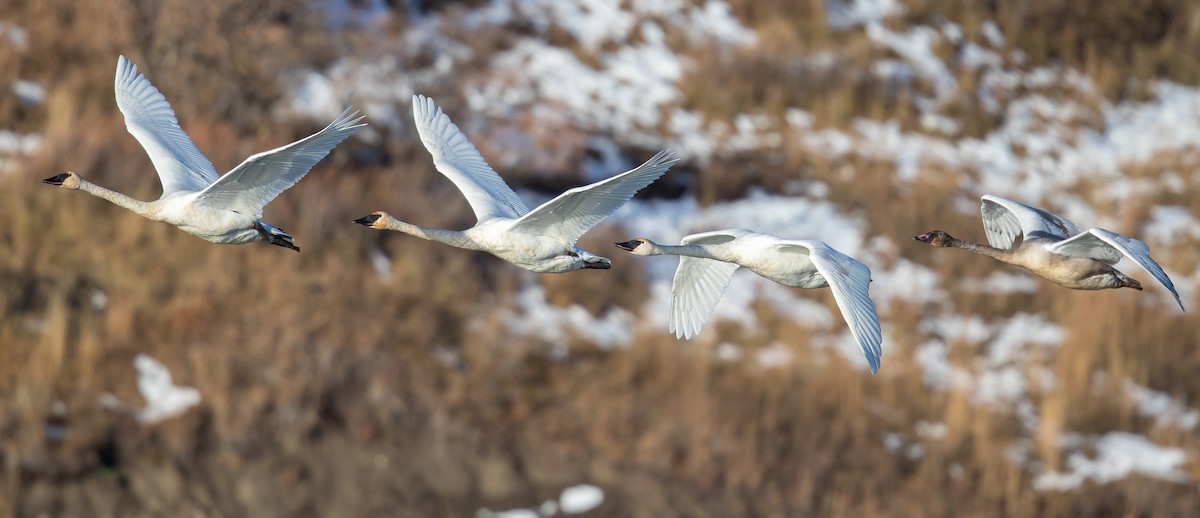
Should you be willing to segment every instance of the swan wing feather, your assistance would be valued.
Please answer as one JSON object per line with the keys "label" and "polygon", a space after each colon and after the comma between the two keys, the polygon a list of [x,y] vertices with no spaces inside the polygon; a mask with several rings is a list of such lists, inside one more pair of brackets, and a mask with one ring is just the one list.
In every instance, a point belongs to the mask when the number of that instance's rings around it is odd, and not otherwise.
{"label": "swan wing feather", "polygon": [[516,219],[527,213],[529,209],[516,194],[485,161],[477,149],[431,98],[415,94],[412,101],[414,118],[420,139],[432,156],[436,169],[454,183],[468,201],[478,221],[499,217]]}
{"label": "swan wing feather", "polygon": [[1060,216],[1017,202],[993,195],[984,195],[981,199],[981,211],[984,228],[990,246],[1001,249],[1011,249],[1018,235],[1025,239],[1042,238],[1063,239],[1078,234],[1079,230],[1074,223]]}
{"label": "swan wing feather", "polygon": [[365,125],[362,121],[363,117],[347,109],[325,128],[303,139],[275,149],[253,155],[202,191],[197,197],[197,203],[210,207],[226,209],[257,218],[261,218],[264,207],[285,190],[293,186],[336,146]]}
{"label": "swan wing feather", "polygon": [[544,235],[556,237],[567,243],[575,243],[581,236],[630,200],[634,194],[659,178],[678,160],[671,151],[663,150],[637,168],[589,185],[573,188],[534,209],[513,224],[512,230],[537,235]]}
{"label": "swan wing feather", "polygon": [[[690,339],[698,334],[725,291],[735,271],[739,268],[739,264],[711,259],[686,256],[680,256],[680,261],[672,283],[672,308],[669,329],[677,338]],[[737,231],[721,230],[690,235],[683,238],[682,245],[726,243],[735,239],[740,235]]]}
{"label": "swan wing feather", "polygon": [[1071,257],[1084,257],[1099,260],[1111,265],[1116,263],[1123,257],[1129,258],[1140,266],[1170,291],[1180,308],[1184,309],[1181,299],[1169,277],[1157,262],[1151,257],[1148,245],[1142,241],[1101,228],[1091,228],[1084,232],[1054,244],[1048,249],[1052,252]]}
{"label": "swan wing feather", "polygon": [[855,339],[867,360],[873,374],[879,369],[882,355],[882,337],[880,325],[874,305],[869,295],[869,287],[871,280],[871,272],[866,265],[842,253],[820,241],[789,240],[781,242],[777,247],[780,251],[807,254],[817,270],[825,279],[832,291],[836,302]]}
{"label": "swan wing feather", "polygon": [[211,163],[198,149],[192,140],[180,127],[175,113],[166,99],[137,69],[138,68],[123,55],[118,58],[114,86],[117,105],[124,117],[127,129],[143,147],[149,156],[162,184],[164,197],[177,192],[196,192],[202,190],[217,180],[218,175]]}

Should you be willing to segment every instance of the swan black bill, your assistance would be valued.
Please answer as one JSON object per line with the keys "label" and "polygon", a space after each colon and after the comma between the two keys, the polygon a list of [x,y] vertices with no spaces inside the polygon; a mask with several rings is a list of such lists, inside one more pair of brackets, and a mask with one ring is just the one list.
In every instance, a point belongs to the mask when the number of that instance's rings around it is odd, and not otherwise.
{"label": "swan black bill", "polygon": [[66,173],[63,173],[50,178],[48,178],[43,180],[43,183],[53,185],[62,185],[65,180],[70,176]]}
{"label": "swan black bill", "polygon": [[631,251],[635,249],[639,243],[635,240],[625,242],[615,243],[617,247],[627,251]]}
{"label": "swan black bill", "polygon": [[370,226],[380,218],[380,215],[376,214],[372,214],[354,220],[354,223],[361,224],[361,225]]}

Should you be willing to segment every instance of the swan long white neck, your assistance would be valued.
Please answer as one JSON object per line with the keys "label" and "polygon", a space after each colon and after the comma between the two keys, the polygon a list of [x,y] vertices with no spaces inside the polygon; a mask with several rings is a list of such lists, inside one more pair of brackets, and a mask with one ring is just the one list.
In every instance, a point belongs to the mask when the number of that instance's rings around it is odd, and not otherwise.
{"label": "swan long white neck", "polygon": [[423,227],[388,217],[384,223],[384,229],[397,231],[427,240],[438,242],[465,249],[478,250],[483,250],[475,241],[466,236],[465,232],[451,230]]}
{"label": "swan long white neck", "polygon": [[148,218],[153,219],[153,215],[148,202],[141,201],[120,193],[91,183],[80,178],[79,189],[92,195],[106,200],[116,205]]}
{"label": "swan long white neck", "polygon": [[673,255],[712,259],[723,260],[713,254],[710,248],[700,245],[665,245],[654,243],[650,255]]}

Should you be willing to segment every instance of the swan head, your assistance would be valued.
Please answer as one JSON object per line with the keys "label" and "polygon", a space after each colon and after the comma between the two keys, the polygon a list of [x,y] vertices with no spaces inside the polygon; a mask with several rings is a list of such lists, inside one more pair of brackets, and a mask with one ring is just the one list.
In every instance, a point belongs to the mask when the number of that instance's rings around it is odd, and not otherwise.
{"label": "swan head", "polygon": [[386,222],[392,217],[384,212],[378,211],[371,214],[354,220],[354,223],[377,229],[381,229],[386,227]]}
{"label": "swan head", "polygon": [[614,243],[617,247],[630,252],[636,255],[643,255],[641,256],[654,255],[656,248],[655,244],[646,238],[636,238],[629,241],[618,243]]}
{"label": "swan head", "polygon": [[59,186],[67,189],[74,190],[79,189],[82,181],[81,177],[75,173],[69,171],[50,178],[44,179],[42,183]]}
{"label": "swan head", "polygon": [[940,230],[935,230],[913,237],[914,240],[928,244],[937,247],[947,247],[954,239],[952,236],[945,232]]}

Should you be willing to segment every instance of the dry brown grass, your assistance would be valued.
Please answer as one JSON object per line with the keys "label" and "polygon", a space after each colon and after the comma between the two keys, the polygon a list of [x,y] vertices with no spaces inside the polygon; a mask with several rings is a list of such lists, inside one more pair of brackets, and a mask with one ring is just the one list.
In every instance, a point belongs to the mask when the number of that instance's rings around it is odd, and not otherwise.
{"label": "dry brown grass", "polygon": [[[217,247],[84,195],[43,187],[37,181],[65,168],[144,199],[158,195],[148,161],[115,112],[110,84],[116,53],[128,52],[172,102],[186,129],[221,169],[252,152],[289,141],[315,128],[262,123],[279,94],[277,75],[295,66],[322,64],[356,43],[325,32],[312,12],[288,2],[62,2],[56,0],[13,4],[2,16],[28,28],[32,47],[23,53],[0,45],[0,84],[20,76],[52,85],[46,103],[27,108],[0,94],[0,116],[17,128],[42,131],[46,148],[25,170],[0,181],[0,515],[145,515],[472,515],[478,508],[528,507],[579,481],[599,484],[609,496],[596,514],[618,516],[850,515],[959,516],[1195,515],[1195,488],[1136,478],[1066,494],[1034,492],[1030,474],[1007,457],[1020,428],[1011,413],[972,404],[969,392],[928,389],[913,355],[925,337],[916,330],[933,308],[896,303],[886,317],[890,335],[883,371],[873,378],[831,351],[810,347],[810,333],[759,305],[756,330],[724,323],[696,343],[678,343],[661,329],[638,327],[630,348],[605,352],[576,339],[561,345],[515,336],[483,310],[509,306],[525,274],[488,256],[359,228],[348,221],[376,209],[428,225],[461,228],[471,222],[465,203],[432,168],[413,134],[387,136],[385,167],[355,163],[352,142],[268,208],[267,219],[296,234],[302,255],[264,246]],[[953,307],[994,320],[1019,312],[1038,312],[1063,326],[1068,338],[1048,363],[1060,384],[1035,400],[1042,418],[1031,457],[1061,467],[1056,432],[1145,428],[1119,386],[1094,387],[1097,369],[1196,402],[1200,321],[1140,303],[1162,291],[1078,293],[1039,283],[1037,293],[1000,296],[949,290]],[[912,118],[906,99],[881,97],[875,79],[850,65],[878,53],[862,41],[826,31],[821,1],[735,0],[735,12],[766,36],[761,55],[699,58],[687,104],[712,116],[797,106],[812,111],[819,126],[839,126],[858,116]],[[1192,2],[1148,2],[1177,14],[1122,23],[1127,12],[1080,2],[1044,2],[1022,12],[977,3],[908,1],[913,19],[947,16],[972,32],[994,16],[1034,60],[1058,60],[1085,69],[1116,97],[1127,76],[1193,79],[1196,30]],[[732,157],[699,171],[698,195],[704,203],[738,196],[752,184],[779,191],[790,180],[819,180],[830,185],[832,200],[863,215],[872,233],[893,237],[900,256],[934,267],[947,279],[986,276],[996,265],[968,254],[936,253],[906,241],[908,235],[952,221],[979,238],[979,225],[953,211],[954,171],[929,171],[911,190],[898,190],[885,163],[825,163],[801,150],[784,149],[779,157]],[[199,388],[205,403],[180,418],[149,428],[101,408],[96,395],[106,391],[137,401],[130,360],[142,351],[168,364],[178,382]],[[636,311],[645,292],[637,259],[617,255],[614,270],[538,279],[555,305],[583,301],[593,315],[615,306]],[[812,77],[787,65],[797,53],[837,46],[849,65]],[[1191,183],[1165,200],[1200,210],[1196,167],[1182,161],[1149,166],[1137,175],[1173,168]],[[753,354],[780,340],[795,360],[775,370],[758,367]],[[384,285],[368,264],[368,249],[378,246],[392,258],[393,281]],[[603,226],[583,244],[599,254],[628,231]],[[1200,441],[1194,432],[1157,430],[1154,440],[1196,450]],[[925,449],[919,458],[889,452],[882,441],[886,432]],[[921,420],[947,425],[941,440],[916,437],[912,425]],[[719,340],[741,344],[746,354],[732,362],[714,358]],[[1087,24],[1048,25],[1070,7],[1087,12]],[[52,420],[68,427],[65,441],[48,440],[45,429]],[[957,343],[952,359],[963,366],[979,351]],[[1178,270],[1196,262],[1194,246],[1171,258]],[[995,122],[978,113],[966,124],[985,129]],[[849,183],[846,167],[873,181]],[[805,295],[834,308],[828,292]],[[564,360],[547,352],[555,345],[571,350]],[[98,290],[108,297],[103,309],[90,302]],[[1129,214],[1126,231],[1146,214]]]}

